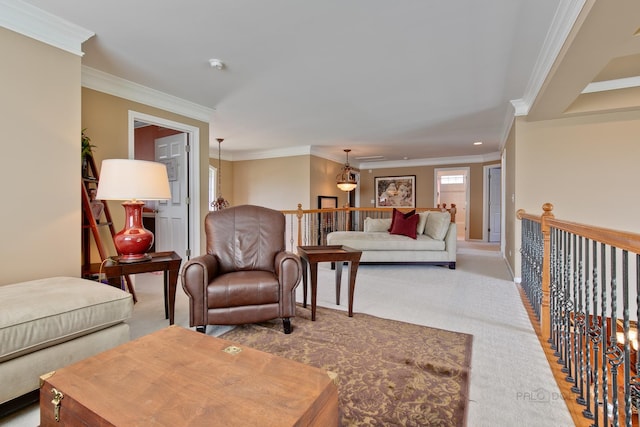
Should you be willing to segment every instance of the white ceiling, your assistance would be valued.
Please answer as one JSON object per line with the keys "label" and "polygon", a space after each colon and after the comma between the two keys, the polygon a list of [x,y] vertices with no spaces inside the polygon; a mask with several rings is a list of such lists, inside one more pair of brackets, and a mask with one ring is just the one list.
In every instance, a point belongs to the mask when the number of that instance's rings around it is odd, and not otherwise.
{"label": "white ceiling", "polygon": [[[359,157],[384,156],[385,161],[428,159],[459,156],[488,156],[498,154],[514,112],[510,102],[527,95],[556,10],[568,1],[558,0],[306,0],[208,0],[204,1],[146,0],[89,1],[85,0],[27,0],[26,2],[96,33],[83,44],[83,65],[213,109],[211,138],[224,137],[223,151],[236,160],[264,150],[308,149],[331,158],[344,159],[343,148],[351,148],[351,162],[360,165]],[[222,71],[209,66],[209,58],[219,58],[226,64]]]}

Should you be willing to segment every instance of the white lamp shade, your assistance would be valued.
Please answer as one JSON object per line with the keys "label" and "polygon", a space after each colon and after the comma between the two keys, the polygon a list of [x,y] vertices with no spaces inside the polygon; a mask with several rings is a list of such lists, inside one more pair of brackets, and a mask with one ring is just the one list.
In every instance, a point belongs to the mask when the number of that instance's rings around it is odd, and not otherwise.
{"label": "white lamp shade", "polygon": [[166,165],[162,163],[148,161],[127,159],[105,159],[102,163],[96,198],[100,200],[164,200],[172,198],[170,190]]}

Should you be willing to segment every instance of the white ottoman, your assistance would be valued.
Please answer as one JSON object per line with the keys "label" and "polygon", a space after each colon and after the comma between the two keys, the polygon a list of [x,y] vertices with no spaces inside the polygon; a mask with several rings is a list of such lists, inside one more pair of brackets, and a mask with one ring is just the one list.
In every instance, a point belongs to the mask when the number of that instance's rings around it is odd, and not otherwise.
{"label": "white ottoman", "polygon": [[108,285],[84,279],[71,277],[55,277],[0,286],[0,385],[0,404],[39,388],[39,376],[121,344],[129,340],[129,325],[123,322],[131,317],[133,308],[132,295]]}

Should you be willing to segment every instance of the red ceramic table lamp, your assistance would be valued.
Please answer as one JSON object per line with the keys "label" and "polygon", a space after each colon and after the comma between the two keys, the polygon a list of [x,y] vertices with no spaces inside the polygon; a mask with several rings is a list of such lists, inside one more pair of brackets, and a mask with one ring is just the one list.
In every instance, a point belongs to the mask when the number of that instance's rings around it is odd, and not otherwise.
{"label": "red ceramic table lamp", "polygon": [[121,159],[103,159],[96,198],[100,200],[126,200],[122,204],[125,209],[125,227],[114,236],[114,244],[120,256],[118,262],[129,263],[142,261],[150,259],[146,253],[152,245],[154,240],[153,233],[142,226],[142,208],[144,204],[143,200],[163,200],[170,199],[171,195],[166,167],[163,163],[139,160]]}

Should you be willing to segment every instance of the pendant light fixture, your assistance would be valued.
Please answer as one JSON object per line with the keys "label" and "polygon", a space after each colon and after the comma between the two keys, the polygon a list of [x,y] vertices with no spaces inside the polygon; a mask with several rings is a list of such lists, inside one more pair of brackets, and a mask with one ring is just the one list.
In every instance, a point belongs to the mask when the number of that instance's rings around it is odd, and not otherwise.
{"label": "pendant light fixture", "polygon": [[217,177],[217,189],[216,193],[217,197],[215,201],[211,203],[211,206],[215,212],[216,211],[222,210],[229,207],[229,202],[222,197],[221,190],[221,144],[224,139],[222,138],[217,138],[218,144],[219,145]]}
{"label": "pendant light fixture", "polygon": [[344,149],[346,156],[346,162],[342,169],[340,173],[336,176],[337,186],[340,190],[347,192],[354,190],[357,186],[357,175],[353,171],[349,164],[348,155],[351,150],[349,149]]}

